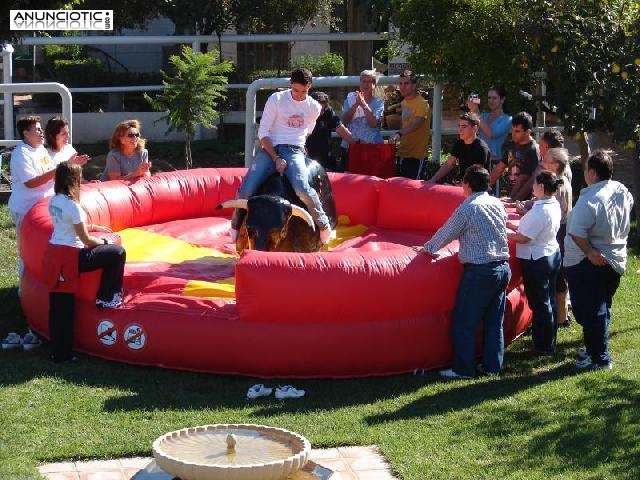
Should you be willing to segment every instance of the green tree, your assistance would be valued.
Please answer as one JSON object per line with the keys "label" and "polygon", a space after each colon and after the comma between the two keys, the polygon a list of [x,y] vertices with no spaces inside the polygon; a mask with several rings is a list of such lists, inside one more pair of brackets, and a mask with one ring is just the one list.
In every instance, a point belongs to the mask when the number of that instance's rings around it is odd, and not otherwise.
{"label": "green tree", "polygon": [[635,198],[640,198],[640,80],[640,2],[624,0],[406,0],[395,0],[394,23],[400,27],[400,40],[410,45],[410,60],[417,70],[439,81],[446,80],[466,88],[484,88],[494,81],[505,84],[510,92],[529,89],[534,73],[542,72],[548,80],[548,95],[550,103],[557,106],[557,113],[563,121],[567,134],[575,134],[584,140],[582,133],[597,130],[612,132],[615,141],[635,151],[634,178]]}
{"label": "green tree", "polygon": [[156,111],[162,111],[167,113],[157,121],[166,120],[169,125],[168,133],[175,130],[185,132],[185,159],[187,168],[192,167],[191,143],[198,125],[202,125],[208,128],[212,127],[214,122],[220,115],[217,109],[218,104],[225,99],[227,76],[233,69],[231,62],[226,61],[218,62],[218,53],[215,49],[207,53],[194,52],[189,46],[183,46],[181,55],[172,55],[169,60],[176,71],[170,75],[162,71],[164,89],[153,98],[145,94],[146,99]]}
{"label": "green tree", "polygon": [[507,0],[499,2],[494,0],[395,0],[392,21],[400,29],[399,40],[408,46],[410,53],[409,60],[414,69],[428,77],[431,81],[449,82],[469,90],[484,90],[492,84],[501,83],[511,92],[528,87],[528,81],[522,78],[521,67],[513,62],[518,53],[518,46],[515,40],[513,27],[516,17],[521,13],[515,1]]}

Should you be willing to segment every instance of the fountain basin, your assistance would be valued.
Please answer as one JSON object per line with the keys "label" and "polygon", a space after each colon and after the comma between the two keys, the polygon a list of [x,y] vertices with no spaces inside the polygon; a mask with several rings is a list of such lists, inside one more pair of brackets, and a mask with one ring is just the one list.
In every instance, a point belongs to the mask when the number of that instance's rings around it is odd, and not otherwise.
{"label": "fountain basin", "polygon": [[[158,466],[163,470],[183,480],[278,480],[283,479],[304,467],[308,460],[312,445],[305,437],[285,429],[253,424],[216,424],[187,428],[167,433],[154,440],[152,448],[154,457]],[[227,436],[234,435],[236,443],[233,448],[228,447]]]}

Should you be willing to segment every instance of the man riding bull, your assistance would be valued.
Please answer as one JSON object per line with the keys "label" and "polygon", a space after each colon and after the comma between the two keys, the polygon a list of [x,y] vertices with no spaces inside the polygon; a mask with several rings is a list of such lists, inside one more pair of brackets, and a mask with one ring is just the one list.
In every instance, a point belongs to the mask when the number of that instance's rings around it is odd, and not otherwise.
{"label": "man riding bull", "polygon": [[[309,70],[302,68],[292,71],[290,79],[291,89],[273,93],[268,99],[263,112],[258,133],[261,149],[247,173],[238,191],[237,198],[248,199],[268,177],[276,171],[287,177],[297,195],[307,208],[319,230],[321,244],[326,244],[330,240],[332,231],[329,220],[324,211],[317,193],[309,184],[307,167],[305,161],[305,140],[314,127],[322,108],[320,104],[309,96],[308,92],[312,84],[312,76]],[[232,230],[231,234],[232,240],[236,241],[243,217],[244,209],[235,209],[231,224]]]}

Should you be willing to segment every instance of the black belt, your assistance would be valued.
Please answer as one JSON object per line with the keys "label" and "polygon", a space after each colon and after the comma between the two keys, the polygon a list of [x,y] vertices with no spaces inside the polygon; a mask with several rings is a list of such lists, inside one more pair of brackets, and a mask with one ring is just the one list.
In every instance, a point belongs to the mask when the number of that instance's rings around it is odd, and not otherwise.
{"label": "black belt", "polygon": [[495,261],[475,264],[476,263],[464,263],[463,265],[464,267],[471,266],[497,266],[501,264],[508,263],[508,260],[499,260]]}
{"label": "black belt", "polygon": [[286,147],[294,149],[302,150],[303,148],[303,147],[298,145],[284,144],[279,144],[275,146],[278,147]]}

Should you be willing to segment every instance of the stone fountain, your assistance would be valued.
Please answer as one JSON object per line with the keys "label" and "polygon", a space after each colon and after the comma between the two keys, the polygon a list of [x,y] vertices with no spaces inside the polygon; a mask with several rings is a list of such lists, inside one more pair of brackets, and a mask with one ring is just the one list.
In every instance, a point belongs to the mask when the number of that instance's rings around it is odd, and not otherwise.
{"label": "stone fountain", "polygon": [[304,467],[307,462],[311,449],[310,442],[302,436],[284,429],[252,424],[218,424],[187,428],[167,433],[156,439],[152,447],[156,464],[163,470],[183,480],[278,480],[286,478]]}

